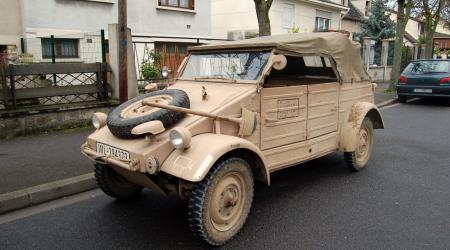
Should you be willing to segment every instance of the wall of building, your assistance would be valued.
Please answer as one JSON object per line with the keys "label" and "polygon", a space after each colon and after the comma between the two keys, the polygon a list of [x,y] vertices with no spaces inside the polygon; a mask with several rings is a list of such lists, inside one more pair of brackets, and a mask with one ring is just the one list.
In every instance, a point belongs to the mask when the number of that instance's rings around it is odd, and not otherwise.
{"label": "wall of building", "polygon": [[[117,23],[117,0],[98,1],[86,0],[24,0],[24,7],[25,25],[28,33],[33,33],[39,36],[49,35],[47,30],[59,30],[64,33],[73,32],[77,33],[97,31],[101,29],[107,30],[108,23]],[[128,25],[132,30],[133,34],[162,35],[195,36],[210,36],[210,1],[206,0],[195,0],[195,11],[171,10],[164,9],[157,6],[157,0],[134,0],[128,2]]]}
{"label": "wall of building", "polygon": [[22,35],[22,25],[21,4],[19,0],[1,0],[0,5],[0,45],[15,45],[20,48],[20,39]]}
{"label": "wall of building", "polygon": [[350,39],[353,39],[353,33],[357,33],[361,32],[361,28],[360,23],[361,22],[347,19],[343,19],[341,22],[341,29],[350,32]]}
{"label": "wall of building", "polygon": [[[108,24],[117,22],[117,0],[23,0],[23,10],[27,52],[33,54],[35,62],[48,62],[52,60],[42,58],[42,46],[41,39],[55,34],[55,38],[72,38],[79,39],[79,58],[57,59],[56,62],[95,62],[101,60],[100,30],[105,29],[107,39]],[[195,10],[188,10],[159,7],[157,0],[134,0],[128,2],[127,10],[128,14],[128,25],[131,29],[134,36],[166,36],[189,37],[211,37],[211,6],[209,0],[195,0]],[[141,41],[152,42],[156,39],[135,38]]]}
{"label": "wall of building", "polygon": [[[254,3],[253,1],[231,0],[211,0],[212,8],[211,14],[212,18],[211,24],[213,37],[218,38],[228,38],[227,33],[235,31],[242,34],[243,39],[245,36],[245,32],[251,33],[258,32],[258,26]],[[340,10],[337,8],[326,6],[322,4],[309,3],[292,0],[292,1],[275,0],[273,3],[269,13],[269,17],[271,21],[271,28],[272,34],[284,34],[292,32],[292,27],[283,27],[283,12],[284,4],[294,4],[294,26],[299,28],[300,32],[314,32],[315,26],[316,10],[331,12],[332,16],[330,27],[332,29],[340,29]]]}

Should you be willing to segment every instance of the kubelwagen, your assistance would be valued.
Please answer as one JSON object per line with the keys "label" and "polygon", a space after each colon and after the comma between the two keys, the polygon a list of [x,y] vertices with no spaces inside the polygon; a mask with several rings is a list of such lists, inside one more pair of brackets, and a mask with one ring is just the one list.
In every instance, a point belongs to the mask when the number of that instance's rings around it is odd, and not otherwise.
{"label": "kubelwagen", "polygon": [[372,153],[374,129],[384,128],[382,117],[374,102],[373,92],[376,85],[372,83],[362,63],[359,46],[350,41],[344,34],[331,33],[295,34],[263,37],[239,41],[218,43],[190,48],[189,54],[176,73],[176,79],[165,88],[142,95],[121,104],[108,114],[95,113],[92,119],[96,131],[89,136],[81,148],[82,153],[95,161],[95,176],[99,187],[108,195],[118,199],[126,199],[136,196],[144,187],[162,194],[175,193],[188,200],[188,216],[189,224],[194,233],[211,245],[222,245],[234,237],[243,226],[249,213],[253,198],[254,180],[270,184],[270,173],[337,151],[343,152],[345,160],[350,169],[357,171],[365,168]]}

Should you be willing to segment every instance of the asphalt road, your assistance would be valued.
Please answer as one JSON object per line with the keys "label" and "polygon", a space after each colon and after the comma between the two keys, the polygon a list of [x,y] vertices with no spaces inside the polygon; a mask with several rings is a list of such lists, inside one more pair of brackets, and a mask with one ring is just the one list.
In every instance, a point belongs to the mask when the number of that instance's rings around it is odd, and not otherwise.
{"label": "asphalt road", "polygon": [[[375,149],[368,168],[358,173],[350,173],[345,166],[341,154],[333,154],[296,167],[272,174],[272,187],[257,186],[251,214],[241,234],[223,248],[230,249],[290,249],[294,248],[317,249],[450,249],[450,103],[422,100],[413,103],[397,105],[383,111],[387,129],[376,131]],[[59,208],[43,205],[40,212],[23,218],[0,224],[0,245],[2,249],[49,249],[74,248],[78,249],[145,248],[149,249],[204,248],[208,247],[191,235],[186,220],[186,204],[175,197],[164,198],[146,191],[140,199],[126,203],[115,201],[104,195],[97,195]]]}

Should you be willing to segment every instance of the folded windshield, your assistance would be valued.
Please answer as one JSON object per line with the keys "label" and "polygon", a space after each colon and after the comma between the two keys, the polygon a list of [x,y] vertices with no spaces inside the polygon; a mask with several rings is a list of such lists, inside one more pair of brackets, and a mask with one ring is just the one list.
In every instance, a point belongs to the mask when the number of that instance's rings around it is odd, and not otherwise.
{"label": "folded windshield", "polygon": [[240,80],[257,80],[260,76],[267,62],[270,55],[270,51],[260,51],[258,52],[231,52],[209,53],[194,53],[190,56],[181,78],[215,79]]}

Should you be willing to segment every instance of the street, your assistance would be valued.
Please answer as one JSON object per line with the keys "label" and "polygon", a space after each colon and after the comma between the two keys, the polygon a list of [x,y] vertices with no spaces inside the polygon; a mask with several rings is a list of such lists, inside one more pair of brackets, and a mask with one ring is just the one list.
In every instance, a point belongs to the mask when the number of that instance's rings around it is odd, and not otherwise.
{"label": "street", "polygon": [[[255,186],[255,196],[250,215],[241,233],[223,248],[230,249],[290,249],[295,248],[310,249],[314,248],[353,249],[450,249],[450,141],[450,105],[448,101],[420,99],[406,104],[395,104],[382,110],[386,130],[375,130],[375,148],[367,169],[357,173],[351,173],[344,164],[342,153],[337,153],[272,174],[270,188],[260,184]],[[207,245],[193,237],[188,228],[186,203],[173,195],[167,198],[145,191],[139,199],[125,203],[116,201],[102,194],[97,190],[74,202],[69,202],[77,196],[61,199],[68,204],[58,207],[40,205],[39,212],[33,212],[33,208],[28,208],[29,214],[15,218],[9,214],[0,216],[0,224],[7,215],[10,219],[0,225],[0,245],[2,249],[51,249],[74,248],[78,249],[145,248],[149,249],[206,248]]]}

